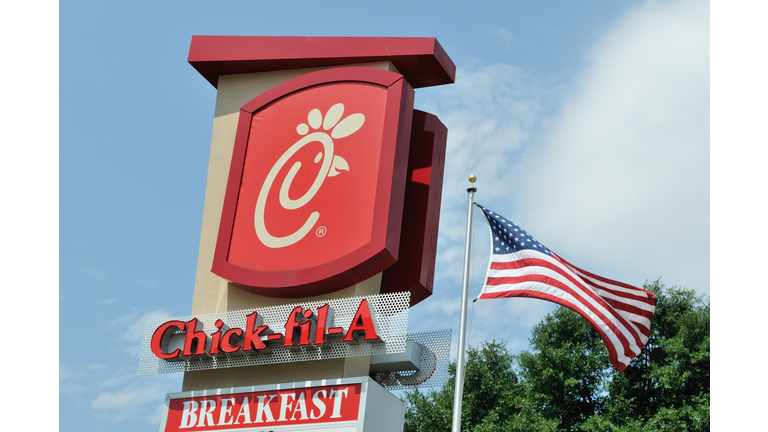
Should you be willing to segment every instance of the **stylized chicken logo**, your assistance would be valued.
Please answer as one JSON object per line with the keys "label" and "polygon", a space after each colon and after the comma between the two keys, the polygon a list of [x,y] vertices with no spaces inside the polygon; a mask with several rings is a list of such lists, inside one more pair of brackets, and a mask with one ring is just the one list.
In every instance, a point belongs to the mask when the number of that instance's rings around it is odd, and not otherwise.
{"label": "stylized chicken logo", "polygon": [[302,165],[301,161],[296,161],[291,167],[280,188],[279,201],[283,208],[290,210],[301,208],[311,200],[322,186],[326,178],[337,176],[343,171],[351,171],[346,159],[334,154],[334,140],[348,137],[360,129],[365,121],[365,116],[360,113],[352,114],[343,119],[344,107],[343,103],[337,103],[328,110],[324,117],[319,109],[312,109],[307,116],[307,123],[300,123],[295,130],[302,137],[280,156],[269,172],[261,188],[255,208],[254,225],[257,236],[266,247],[273,248],[282,248],[296,243],[311,231],[320,216],[318,211],[312,212],[301,228],[289,235],[282,237],[276,237],[270,234],[265,226],[264,215],[268,195],[277,176],[291,157],[306,145],[316,142],[323,144],[323,150],[315,156],[313,163],[322,163],[316,178],[306,193],[297,199],[290,199],[288,192],[295,177]]}

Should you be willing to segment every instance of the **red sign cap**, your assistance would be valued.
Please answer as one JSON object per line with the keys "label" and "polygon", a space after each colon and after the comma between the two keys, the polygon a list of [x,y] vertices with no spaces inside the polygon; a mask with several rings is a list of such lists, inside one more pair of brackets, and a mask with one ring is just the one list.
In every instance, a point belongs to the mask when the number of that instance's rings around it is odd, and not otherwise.
{"label": "red sign cap", "polygon": [[427,37],[338,37],[232,36],[196,35],[192,37],[188,62],[216,88],[220,76],[225,75],[304,68],[327,67],[382,61],[391,61],[413,88],[433,86],[454,83],[456,67],[436,38]]}

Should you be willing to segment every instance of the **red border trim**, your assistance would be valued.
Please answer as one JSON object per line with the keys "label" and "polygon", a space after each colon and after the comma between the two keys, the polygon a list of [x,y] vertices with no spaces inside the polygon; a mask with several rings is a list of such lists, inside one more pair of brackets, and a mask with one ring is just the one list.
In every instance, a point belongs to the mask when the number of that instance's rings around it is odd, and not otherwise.
{"label": "red border trim", "polygon": [[378,61],[391,61],[413,88],[449,84],[455,81],[456,66],[436,39],[427,37],[279,37],[257,36],[208,36],[194,35],[191,41],[188,62],[216,88],[219,76],[233,74],[315,67],[326,67]]}
{"label": "red border trim", "polygon": [[[413,109],[413,115],[404,207],[403,214],[408,216],[403,219],[400,243],[400,253],[398,262],[383,272],[381,293],[411,291],[410,303],[411,307],[432,295],[437,245],[440,207],[446,146],[447,130],[437,117],[428,113]],[[429,169],[427,184],[414,180],[414,171]]]}
{"label": "red border trim", "polygon": [[[362,67],[347,67],[324,70],[301,76],[270,89],[244,105],[241,109],[232,157],[219,230],[211,271],[246,291],[273,297],[290,298],[320,295],[342,289],[363,281],[382,271],[396,262],[399,248],[405,189],[414,91],[401,75],[384,70]],[[388,92],[385,110],[383,142],[375,201],[372,239],[369,243],[339,259],[309,269],[287,272],[262,272],[236,266],[227,261],[252,117],[254,112],[262,107],[294,92],[314,86],[335,82],[363,82],[384,87]]]}

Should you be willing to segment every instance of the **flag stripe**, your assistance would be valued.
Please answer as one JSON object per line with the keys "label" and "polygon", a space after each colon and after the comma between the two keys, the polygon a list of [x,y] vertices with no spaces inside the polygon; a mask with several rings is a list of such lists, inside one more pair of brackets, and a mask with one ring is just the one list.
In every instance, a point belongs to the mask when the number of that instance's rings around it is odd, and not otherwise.
{"label": "flag stripe", "polygon": [[600,289],[593,288],[593,291],[602,298],[610,302],[623,305],[627,309],[621,309],[644,317],[649,320],[653,315],[655,308],[641,301],[630,299],[616,295],[612,292]]}
{"label": "flag stripe", "polygon": [[486,299],[517,297],[532,297],[554,302],[581,314],[596,330],[608,349],[611,364],[622,372],[632,359],[638,355],[649,339],[651,322],[656,306],[656,298],[653,293],[627,284],[602,277],[583,270],[569,263],[541,244],[518,226],[480,206],[491,229],[491,256],[485,284],[479,298]]}
{"label": "flag stripe", "polygon": [[[628,299],[635,299],[644,304],[649,304],[649,298],[646,291],[635,287],[634,293],[622,286],[610,284],[605,282],[591,277],[585,272],[577,267],[576,267],[559,257],[555,257],[558,259],[570,268],[586,282],[594,288],[610,292],[616,296]],[[653,303],[655,306],[655,301]]]}
{"label": "flag stripe", "polygon": [[589,315],[585,315],[581,309],[575,303],[568,300],[565,293],[552,294],[535,289],[527,289],[517,288],[513,290],[484,293],[480,295],[479,299],[492,299],[516,297],[523,297],[536,298],[556,303],[562,306],[569,308],[583,317],[595,328],[603,341],[609,353],[609,358],[613,366],[622,371],[624,370],[631,360],[631,358],[623,355],[619,355],[616,349],[616,345],[610,338],[606,332],[600,330],[600,320],[596,320]]}
{"label": "flag stripe", "polygon": [[[517,269],[532,265],[536,265],[540,263],[534,261],[530,261],[529,258],[523,258],[517,259],[517,257],[530,257],[533,259],[548,259],[548,256],[534,251],[527,250],[507,255],[514,255],[516,261],[495,261],[493,269]],[[650,318],[655,308],[639,300],[627,299],[612,292],[600,289],[600,291],[607,292],[607,297],[611,298],[632,308],[627,310],[636,314],[646,316]],[[587,291],[594,294],[593,298],[604,298],[596,292],[598,289],[593,288]],[[579,278],[578,275],[574,275],[574,278],[579,280],[580,283],[585,284],[583,278]],[[558,263],[562,263],[562,265],[567,265],[560,260],[557,260],[552,262],[559,267]],[[565,267],[570,270],[570,266]],[[573,273],[571,270],[569,273]]]}
{"label": "flag stripe", "polygon": [[595,285],[622,292],[637,297],[652,299],[654,306],[656,301],[655,296],[651,293],[643,289],[620,282],[599,276],[579,268],[568,262],[555,254],[552,254],[559,260],[571,268],[582,277],[586,279],[592,279]]}
{"label": "flag stripe", "polygon": [[620,351],[627,354],[634,353],[633,357],[639,352],[642,346],[642,341],[637,332],[623,317],[612,312],[610,307],[600,297],[584,286],[573,273],[559,262],[548,256],[534,251],[527,250],[511,254],[503,255],[504,259],[513,258],[520,255],[538,255],[542,258],[525,258],[519,261],[526,263],[526,267],[516,269],[494,270],[496,263],[492,263],[488,273],[487,286],[502,285],[509,287],[531,280],[538,281],[542,275],[551,286],[558,290],[566,292],[576,299],[584,313],[591,313],[598,317],[606,326],[603,331],[615,333],[622,347]]}
{"label": "flag stripe", "polygon": [[[526,250],[511,254],[499,255],[493,260],[497,262],[491,265],[492,269],[499,264],[499,260],[503,260],[503,266],[507,267],[511,265],[518,267],[521,272],[527,268],[529,269],[524,271],[539,271],[534,268],[540,266],[560,273],[572,283],[582,296],[587,296],[594,302],[599,304],[605,308],[608,302],[584,284],[584,282],[559,260],[537,251]],[[620,321],[623,326],[629,327],[625,318],[619,314],[616,318]],[[640,338],[636,331],[632,333],[632,337],[639,342]],[[608,316],[615,316],[611,311],[605,311]],[[510,263],[508,259],[518,259],[514,263]],[[489,277],[492,275],[489,269]],[[514,273],[507,273],[511,275]]]}
{"label": "flag stripe", "polygon": [[623,303],[613,301],[609,299],[604,296],[602,296],[606,303],[607,303],[616,310],[617,313],[622,316],[631,323],[642,326],[645,329],[651,329],[651,322],[650,318],[640,315],[636,314],[631,311],[625,309],[632,309]]}
{"label": "flag stripe", "polygon": [[[558,281],[557,288],[565,290],[574,296],[580,298],[583,305],[602,317],[607,322],[612,322],[619,332],[626,334],[628,338],[634,339],[635,344],[640,345],[641,341],[637,330],[632,327],[624,317],[615,315],[611,309],[610,305],[597,295],[588,291],[579,281],[570,274],[566,273],[554,266],[538,265],[512,271],[489,271],[488,278],[486,284],[490,286],[503,284],[507,286],[517,283],[525,282],[527,278],[531,280],[536,280],[536,276],[543,275],[550,278],[554,281]],[[639,348],[633,347],[631,341],[626,344],[627,348],[639,352]]]}

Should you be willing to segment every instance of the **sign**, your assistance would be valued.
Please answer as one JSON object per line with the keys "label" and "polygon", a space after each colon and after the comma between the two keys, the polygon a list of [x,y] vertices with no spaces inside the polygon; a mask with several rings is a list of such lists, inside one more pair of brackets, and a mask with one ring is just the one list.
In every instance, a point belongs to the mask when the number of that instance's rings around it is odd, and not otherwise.
{"label": "sign", "polygon": [[232,430],[251,428],[255,426],[262,427],[266,430],[274,430],[273,426],[287,426],[313,424],[327,424],[335,429],[342,423],[349,425],[357,422],[359,413],[361,389],[361,384],[354,384],[292,389],[245,392],[225,395],[179,398],[170,400],[165,431],[209,431],[225,429]]}
{"label": "sign", "polygon": [[384,70],[361,67],[341,67],[307,74],[272,88],[242,106],[212,268],[214,273],[251,292],[276,297],[301,297],[319,295],[350,286],[369,278],[395,263],[398,257],[405,191],[412,116],[413,90],[402,75]]}
{"label": "sign", "polygon": [[328,431],[354,432],[367,431],[380,432],[403,431],[404,409],[402,402],[367,377],[358,377],[305,382],[184,392],[166,395],[164,414],[161,421],[160,432],[207,431],[225,430],[249,432]]}
{"label": "sign", "polygon": [[[229,328],[222,319],[217,319],[214,325],[216,329],[211,335],[203,331],[203,324],[197,317],[187,321],[171,320],[162,324],[153,332],[150,342],[150,349],[156,357],[169,361],[177,361],[195,358],[201,356],[222,357],[228,354],[238,355],[249,352],[256,354],[262,351],[271,352],[269,345],[278,345],[285,348],[314,347],[326,347],[331,338],[338,337],[343,343],[358,344],[361,340],[371,343],[382,342],[367,300],[363,298],[347,330],[340,326],[332,326],[334,311],[327,302],[315,311],[297,305],[290,313],[284,326],[284,333],[276,333],[269,326],[263,324],[263,318],[256,310],[246,315],[247,324],[245,328]],[[183,334],[183,346],[170,349],[172,337]]]}
{"label": "sign", "polygon": [[409,300],[409,292],[401,292],[282,305],[260,308],[148,321],[139,366],[139,375],[225,368],[269,364],[398,353],[405,351]]}

